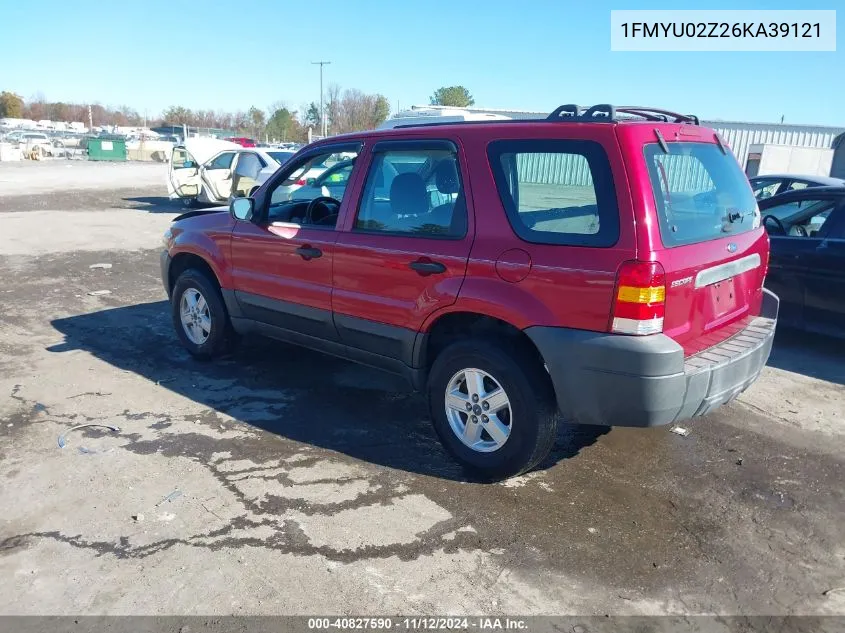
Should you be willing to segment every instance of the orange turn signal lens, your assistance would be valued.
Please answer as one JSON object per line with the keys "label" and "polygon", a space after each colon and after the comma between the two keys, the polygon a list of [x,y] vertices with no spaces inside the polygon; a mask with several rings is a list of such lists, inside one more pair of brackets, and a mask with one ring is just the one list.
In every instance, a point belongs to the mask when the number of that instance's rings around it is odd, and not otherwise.
{"label": "orange turn signal lens", "polygon": [[624,302],[646,304],[659,303],[665,301],[665,286],[656,286],[643,288],[630,286],[619,286],[617,296],[618,300]]}

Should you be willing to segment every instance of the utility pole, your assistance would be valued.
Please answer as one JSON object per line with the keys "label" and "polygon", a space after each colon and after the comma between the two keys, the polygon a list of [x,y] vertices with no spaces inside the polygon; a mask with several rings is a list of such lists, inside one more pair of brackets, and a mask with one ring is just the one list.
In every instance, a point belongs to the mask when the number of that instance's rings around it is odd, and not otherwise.
{"label": "utility pole", "polygon": [[319,61],[315,62],[312,62],[312,65],[320,65],[320,105],[321,127],[321,134],[324,138],[327,134],[327,128],[324,110],[323,76],[323,66],[332,63],[329,61]]}
{"label": "utility pole", "polygon": [[93,131],[93,121],[92,108],[90,104],[88,107],[89,131],[89,132]]}

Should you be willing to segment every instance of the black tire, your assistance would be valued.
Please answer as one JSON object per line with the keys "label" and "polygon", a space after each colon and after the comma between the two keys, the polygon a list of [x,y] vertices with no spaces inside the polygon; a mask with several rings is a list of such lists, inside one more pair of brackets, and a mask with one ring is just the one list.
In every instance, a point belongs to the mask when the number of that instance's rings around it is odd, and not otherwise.
{"label": "black tire", "polygon": [[[559,415],[550,379],[538,359],[518,344],[510,347],[484,339],[469,339],[451,344],[438,355],[430,371],[427,392],[430,413],[435,430],[447,451],[475,478],[486,481],[497,481],[521,474],[537,466],[549,453],[555,441]],[[502,447],[492,452],[478,452],[465,445],[451,429],[445,410],[445,393],[449,382],[456,373],[467,368],[477,368],[491,375],[507,393],[513,414],[510,435]]]}
{"label": "black tire", "polygon": [[[216,281],[209,279],[205,272],[191,268],[182,272],[176,281],[171,296],[171,312],[175,330],[183,346],[197,359],[206,360],[219,356],[231,351],[236,338],[232,328],[230,319]],[[205,300],[208,306],[211,323],[210,331],[206,340],[200,344],[190,340],[183,326],[180,315],[180,305],[183,294],[189,289],[193,289],[199,292]]]}

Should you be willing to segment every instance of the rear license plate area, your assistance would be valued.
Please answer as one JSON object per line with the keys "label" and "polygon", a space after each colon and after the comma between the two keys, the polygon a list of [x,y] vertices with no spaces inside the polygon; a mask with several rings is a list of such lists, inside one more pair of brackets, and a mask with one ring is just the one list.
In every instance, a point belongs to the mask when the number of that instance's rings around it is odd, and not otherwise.
{"label": "rear license plate area", "polygon": [[734,279],[732,278],[712,284],[708,286],[710,295],[711,308],[713,316],[717,318],[735,310],[737,306],[736,292],[734,284]]}

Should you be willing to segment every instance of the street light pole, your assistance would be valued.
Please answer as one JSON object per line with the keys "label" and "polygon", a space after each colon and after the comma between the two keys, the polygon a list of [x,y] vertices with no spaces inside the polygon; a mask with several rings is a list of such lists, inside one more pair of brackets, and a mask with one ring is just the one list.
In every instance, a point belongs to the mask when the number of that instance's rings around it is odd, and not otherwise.
{"label": "street light pole", "polygon": [[319,61],[311,63],[314,65],[320,65],[320,105],[321,127],[321,134],[324,138],[327,134],[327,129],[324,111],[323,75],[323,66],[332,63],[329,61]]}

